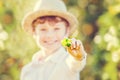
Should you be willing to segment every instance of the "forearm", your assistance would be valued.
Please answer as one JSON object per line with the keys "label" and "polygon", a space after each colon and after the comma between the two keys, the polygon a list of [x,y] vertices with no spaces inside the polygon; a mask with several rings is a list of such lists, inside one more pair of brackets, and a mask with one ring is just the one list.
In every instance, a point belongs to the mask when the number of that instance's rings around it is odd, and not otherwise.
{"label": "forearm", "polygon": [[87,54],[85,53],[84,59],[83,57],[81,60],[78,60],[76,59],[72,56],[70,54],[66,60],[66,62],[70,70],[74,72],[78,72],[82,71],[86,64],[86,60]]}

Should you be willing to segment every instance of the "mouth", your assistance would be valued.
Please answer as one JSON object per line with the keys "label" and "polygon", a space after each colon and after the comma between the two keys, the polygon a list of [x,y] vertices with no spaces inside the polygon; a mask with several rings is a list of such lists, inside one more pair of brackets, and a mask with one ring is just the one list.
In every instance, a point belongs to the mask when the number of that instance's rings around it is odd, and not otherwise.
{"label": "mouth", "polygon": [[48,45],[52,45],[56,43],[58,41],[56,40],[54,41],[44,41],[44,43]]}

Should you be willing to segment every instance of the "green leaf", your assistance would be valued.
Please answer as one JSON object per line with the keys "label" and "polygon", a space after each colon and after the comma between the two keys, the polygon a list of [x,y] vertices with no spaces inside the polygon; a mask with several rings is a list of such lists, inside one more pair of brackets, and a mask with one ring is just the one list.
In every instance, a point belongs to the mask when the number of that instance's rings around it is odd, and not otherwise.
{"label": "green leaf", "polygon": [[64,38],[61,42],[64,47],[67,47],[65,46],[70,47],[71,45],[71,39],[67,38]]}

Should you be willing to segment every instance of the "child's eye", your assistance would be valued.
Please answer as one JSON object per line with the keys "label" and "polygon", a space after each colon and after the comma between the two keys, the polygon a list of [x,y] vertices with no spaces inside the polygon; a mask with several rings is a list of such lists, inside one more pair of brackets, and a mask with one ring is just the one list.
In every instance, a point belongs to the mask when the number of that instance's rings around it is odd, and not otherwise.
{"label": "child's eye", "polygon": [[40,29],[40,31],[46,31],[46,29]]}
{"label": "child's eye", "polygon": [[60,28],[56,28],[53,30],[60,30]]}

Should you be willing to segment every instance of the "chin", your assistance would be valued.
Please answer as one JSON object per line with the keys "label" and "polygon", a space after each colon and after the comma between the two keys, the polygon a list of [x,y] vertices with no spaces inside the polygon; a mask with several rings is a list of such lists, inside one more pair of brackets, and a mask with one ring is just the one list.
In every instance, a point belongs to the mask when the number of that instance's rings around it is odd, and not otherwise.
{"label": "chin", "polygon": [[52,50],[53,51],[58,49],[62,46],[60,45],[53,46],[55,45],[51,46],[47,46],[43,48],[46,48],[48,50]]}

